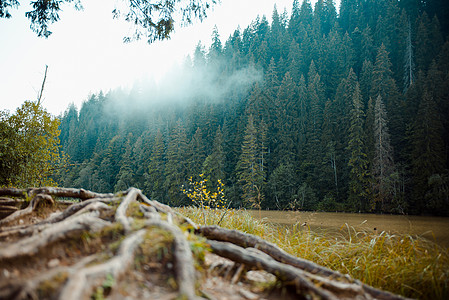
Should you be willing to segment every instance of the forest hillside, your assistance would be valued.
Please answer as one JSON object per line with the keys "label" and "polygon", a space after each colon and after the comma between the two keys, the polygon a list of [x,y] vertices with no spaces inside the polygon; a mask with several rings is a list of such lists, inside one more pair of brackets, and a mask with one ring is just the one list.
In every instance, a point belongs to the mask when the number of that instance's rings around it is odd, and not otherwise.
{"label": "forest hillside", "polygon": [[258,207],[264,209],[288,209],[449,215],[449,27],[448,8],[442,1],[342,0],[339,13],[332,1],[319,0],[313,8],[308,1],[301,2],[294,0],[291,14],[279,12],[275,6],[270,20],[264,16],[257,18],[246,29],[238,28],[223,43],[217,29],[213,32],[210,47],[199,42],[192,57],[158,84],[143,81],[136,84],[130,91],[118,90],[92,95],[79,109],[71,105],[61,117],[60,132],[61,149],[70,159],[71,167],[59,170],[54,176],[55,181],[66,187],[80,187],[101,192],[126,190],[130,185],[138,188],[153,199],[175,206],[191,204],[184,190],[192,183],[204,181],[208,190],[213,191],[222,183],[231,207]]}

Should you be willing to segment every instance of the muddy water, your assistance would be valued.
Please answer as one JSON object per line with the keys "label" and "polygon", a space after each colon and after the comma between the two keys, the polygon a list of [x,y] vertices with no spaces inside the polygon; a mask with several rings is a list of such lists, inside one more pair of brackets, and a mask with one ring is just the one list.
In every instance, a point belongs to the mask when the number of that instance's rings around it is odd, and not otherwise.
{"label": "muddy water", "polygon": [[314,231],[323,231],[331,233],[334,232],[347,231],[346,223],[351,228],[379,233],[383,231],[393,234],[397,233],[411,235],[418,235],[434,241],[444,247],[449,248],[449,218],[420,216],[385,215],[342,213],[306,212],[286,211],[251,211],[252,215],[257,218],[263,218],[272,223],[283,225],[289,225],[298,224],[307,227]]}

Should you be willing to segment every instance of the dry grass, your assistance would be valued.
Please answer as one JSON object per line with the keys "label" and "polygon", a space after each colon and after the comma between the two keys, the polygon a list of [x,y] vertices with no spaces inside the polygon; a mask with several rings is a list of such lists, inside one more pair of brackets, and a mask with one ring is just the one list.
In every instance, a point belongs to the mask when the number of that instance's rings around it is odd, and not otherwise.
{"label": "dry grass", "polygon": [[244,210],[209,210],[205,211],[208,217],[204,218],[203,213],[200,209],[189,207],[178,210],[199,224],[206,218],[208,225],[217,224],[226,228],[235,229],[262,237],[267,240],[274,243],[293,255],[307,259],[332,269],[340,271],[375,287],[409,297],[423,299],[449,299],[449,251],[424,238],[405,235],[394,235],[383,232],[379,234],[357,230],[347,226],[339,235],[314,232],[307,228],[295,226],[289,228],[277,226],[262,220],[257,220]]}

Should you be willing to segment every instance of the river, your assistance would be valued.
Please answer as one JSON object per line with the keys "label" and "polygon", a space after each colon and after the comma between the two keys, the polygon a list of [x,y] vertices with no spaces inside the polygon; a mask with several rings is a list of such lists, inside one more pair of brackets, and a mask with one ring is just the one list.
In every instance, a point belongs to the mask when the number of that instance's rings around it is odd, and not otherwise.
{"label": "river", "polygon": [[343,213],[311,212],[285,211],[262,211],[252,210],[250,212],[254,217],[264,219],[271,223],[283,225],[292,225],[297,223],[314,231],[336,232],[342,230],[347,232],[346,224],[351,228],[358,230],[371,231],[379,234],[383,231],[394,234],[418,235],[434,241],[438,244],[449,249],[449,218],[438,217],[420,216],[389,215],[367,214]]}

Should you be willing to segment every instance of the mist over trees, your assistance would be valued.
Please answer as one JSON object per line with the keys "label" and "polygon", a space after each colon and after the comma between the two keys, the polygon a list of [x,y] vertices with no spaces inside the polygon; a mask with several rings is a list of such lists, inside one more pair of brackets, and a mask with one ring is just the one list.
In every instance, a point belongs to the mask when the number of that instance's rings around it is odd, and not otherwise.
{"label": "mist over trees", "polygon": [[128,92],[119,90],[93,95],[78,109],[72,105],[62,114],[60,126],[62,151],[68,154],[74,166],[60,171],[54,178],[62,186],[79,187],[104,192],[135,186],[160,201],[174,205],[191,204],[182,191],[189,178],[198,179],[201,173],[212,183],[219,179],[225,184],[225,191],[233,206],[258,207],[265,209],[290,209],[364,212],[449,214],[449,52],[447,6],[444,1],[342,0],[339,15],[333,1],[319,0],[313,9],[308,1],[301,2],[294,0],[291,15],[273,10],[271,22],[264,16],[259,17],[243,30],[239,28],[222,44],[217,28],[212,34],[212,43],[207,50],[200,42],[191,58],[159,85],[141,82]]}

